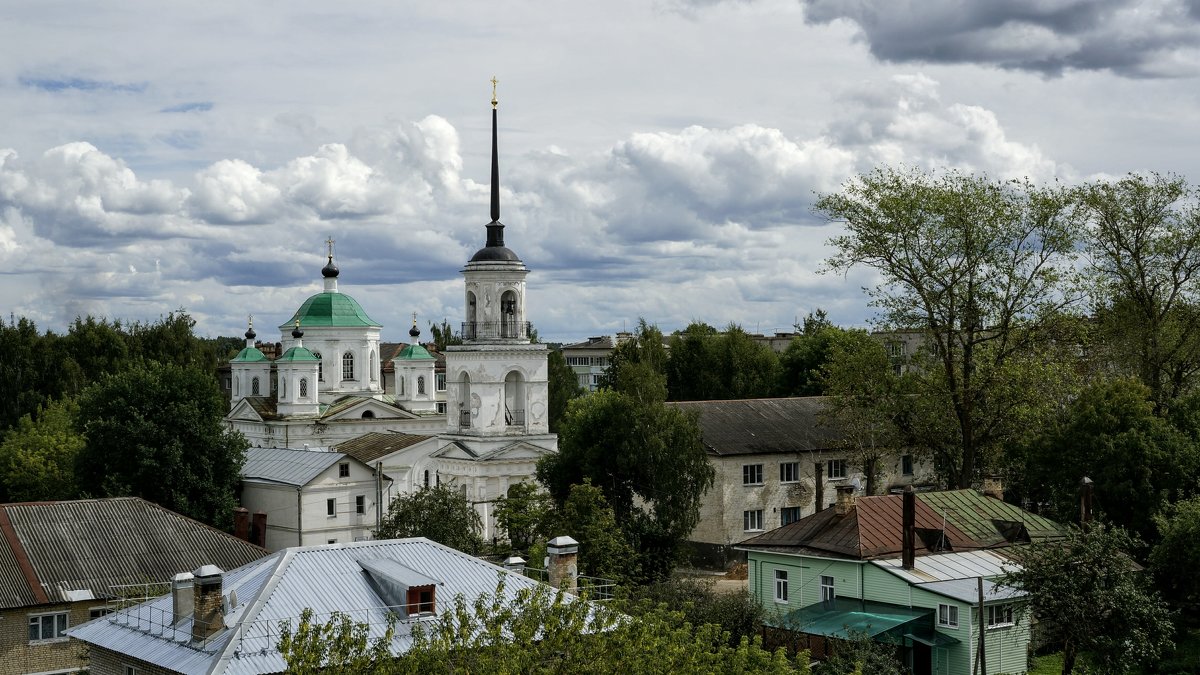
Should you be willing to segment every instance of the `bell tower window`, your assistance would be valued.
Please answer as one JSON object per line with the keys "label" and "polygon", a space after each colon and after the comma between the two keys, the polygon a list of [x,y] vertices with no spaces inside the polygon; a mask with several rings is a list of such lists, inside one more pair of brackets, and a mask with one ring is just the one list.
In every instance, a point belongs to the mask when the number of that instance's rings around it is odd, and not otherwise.
{"label": "bell tower window", "polygon": [[308,397],[308,378],[301,378],[299,384],[299,397],[303,399]]}
{"label": "bell tower window", "polygon": [[354,380],[354,356],[352,352],[346,351],[342,357],[342,380]]}
{"label": "bell tower window", "polygon": [[323,373],[323,364],[321,360],[323,355],[318,351],[314,351],[313,354],[318,360],[318,382],[324,382]]}
{"label": "bell tower window", "polygon": [[260,396],[260,381],[258,377],[254,377],[252,380],[251,386],[252,396]]}

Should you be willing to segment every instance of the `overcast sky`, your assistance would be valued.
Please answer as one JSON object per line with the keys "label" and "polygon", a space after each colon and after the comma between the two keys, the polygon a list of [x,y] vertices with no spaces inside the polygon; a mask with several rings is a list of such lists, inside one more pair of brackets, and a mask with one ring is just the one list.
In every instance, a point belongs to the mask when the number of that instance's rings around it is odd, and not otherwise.
{"label": "overcast sky", "polygon": [[341,286],[384,326],[384,341],[404,341],[414,311],[421,321],[463,320],[462,266],[484,242],[488,213],[491,76],[499,78],[502,207],[507,243],[528,264],[529,316],[545,339],[567,341],[614,332],[644,316],[668,332],[695,320],[780,332],[818,306],[840,324],[865,325],[873,315],[861,288],[872,276],[819,274],[828,238],[838,230],[810,212],[814,197],[875,166],[900,164],[1069,182],[1136,171],[1176,172],[1200,183],[1200,0],[652,0],[469,2],[175,2],[129,0],[113,3],[38,0],[3,4],[0,24],[0,313],[33,318],[42,329],[62,330],[77,314],[146,321],[183,306],[196,318],[200,335],[240,335],[251,313],[265,338],[320,286],[326,236],[335,238]]}

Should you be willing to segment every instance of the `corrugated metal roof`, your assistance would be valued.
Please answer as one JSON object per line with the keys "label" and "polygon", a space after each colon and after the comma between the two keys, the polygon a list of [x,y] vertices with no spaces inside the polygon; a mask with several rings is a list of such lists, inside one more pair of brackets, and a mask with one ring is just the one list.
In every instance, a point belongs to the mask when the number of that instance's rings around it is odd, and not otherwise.
{"label": "corrugated metal roof", "polygon": [[35,604],[36,593],[15,565],[19,556],[26,556],[37,583],[51,602],[65,601],[72,591],[88,591],[97,598],[110,597],[111,586],[169,579],[172,575],[210,563],[225,567],[237,567],[265,556],[266,550],[139,498],[101,499],[0,505],[12,526],[12,538],[2,537],[0,550],[0,609]]}
{"label": "corrugated metal roof", "polygon": [[871,563],[913,584],[920,584],[928,582],[967,579],[997,577],[1017,568],[1017,564],[996,551],[982,550],[938,554],[919,557],[914,560],[914,570],[903,570],[901,558],[892,558],[872,561]]}
{"label": "corrugated metal roof", "polygon": [[840,435],[824,421],[824,414],[828,405],[827,397],[797,397],[793,398],[670,402],[666,405],[697,412],[704,443],[716,455],[736,455],[774,453],[791,453],[821,451],[840,447]]}
{"label": "corrugated metal roof", "polygon": [[336,450],[369,464],[382,457],[430,438],[431,436],[401,433],[370,432],[363,435],[343,442],[335,446]]}
{"label": "corrugated metal roof", "polygon": [[247,449],[245,463],[241,471],[242,479],[256,479],[298,486],[306,485],[322,472],[347,456],[340,452],[278,448],[252,448]]}
{"label": "corrugated metal roof", "polygon": [[[537,582],[424,538],[339,544],[285,549],[265,559],[225,574],[224,593],[236,590],[239,604],[225,617],[228,628],[199,650],[187,644],[191,621],[184,621],[177,634],[155,625],[154,617],[168,616],[172,603],[168,595],[70,629],[72,637],[183,673],[205,673],[239,675],[284,671],[286,665],[276,649],[279,621],[296,622],[305,608],[312,609],[317,620],[324,621],[334,610],[348,613],[353,621],[368,623],[372,640],[384,634],[388,611],[359,563],[363,561],[388,560],[439,580],[437,599],[439,609],[448,607],[457,594],[471,601],[486,593],[494,593],[500,575],[505,574],[505,597],[511,601],[521,589],[533,589]],[[402,653],[411,643],[410,623],[399,624],[392,653]]]}
{"label": "corrugated metal roof", "polygon": [[[949,491],[918,493],[917,500],[928,505],[975,539],[988,545],[1002,545],[1008,543],[1021,543],[1025,540],[1020,534],[1022,526],[1030,541],[1041,541],[1065,537],[1067,531],[1065,527],[1039,515],[1027,511],[1017,506],[969,489]],[[1011,529],[1005,524],[1014,524],[1010,531],[1004,531]]]}
{"label": "corrugated metal roof", "polygon": [[[977,603],[979,599],[977,578],[968,578],[915,584],[916,587],[953,599],[972,604]],[[1015,587],[1003,585],[984,578],[983,583],[984,602],[1001,602],[1026,597],[1030,595],[1025,591]]]}

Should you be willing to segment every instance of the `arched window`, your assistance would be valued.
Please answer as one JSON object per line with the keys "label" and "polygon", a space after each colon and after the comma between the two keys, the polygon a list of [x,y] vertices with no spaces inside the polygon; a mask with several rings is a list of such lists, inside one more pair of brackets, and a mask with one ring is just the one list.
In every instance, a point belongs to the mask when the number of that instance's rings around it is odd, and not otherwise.
{"label": "arched window", "polygon": [[505,379],[504,399],[506,424],[512,426],[523,426],[525,422],[525,382],[520,372],[514,370],[509,372]]}
{"label": "arched window", "polygon": [[234,377],[234,396],[236,397],[240,395],[240,377]]}
{"label": "arched window", "polygon": [[428,470],[424,470],[424,485],[425,487],[429,487],[429,478],[430,478]]}
{"label": "arched window", "polygon": [[374,412],[370,410],[365,410],[361,415],[361,419],[371,419],[375,418]]}
{"label": "arched window", "polygon": [[426,390],[425,379],[423,376],[418,376],[417,381],[417,394],[422,395],[426,394]]}
{"label": "arched window", "polygon": [[260,381],[258,377],[254,377],[251,384],[252,394],[254,396],[260,396]]}
{"label": "arched window", "polygon": [[279,399],[287,399],[287,381],[286,377],[281,377],[279,381]]}
{"label": "arched window", "polygon": [[313,354],[318,360],[318,381],[324,381],[323,376],[323,366],[321,353],[317,351],[314,351]]}
{"label": "arched window", "polygon": [[299,384],[299,397],[303,399],[308,397],[308,382],[307,378],[301,378]]}
{"label": "arched window", "polygon": [[354,356],[352,352],[346,351],[342,357],[342,380],[354,380]]}
{"label": "arched window", "polygon": [[369,354],[369,368],[370,378],[373,383],[378,380],[376,365],[376,356],[373,350]]}
{"label": "arched window", "polygon": [[396,379],[397,393],[398,396],[404,396],[405,390],[405,379],[403,375],[397,375]]}

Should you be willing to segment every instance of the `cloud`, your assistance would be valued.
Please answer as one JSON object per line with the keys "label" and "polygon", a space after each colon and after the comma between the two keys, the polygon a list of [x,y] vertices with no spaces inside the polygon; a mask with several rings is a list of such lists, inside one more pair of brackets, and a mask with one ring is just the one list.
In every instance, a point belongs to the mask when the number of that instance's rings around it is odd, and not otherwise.
{"label": "cloud", "polygon": [[212,110],[214,104],[210,101],[199,101],[197,102],[186,102],[162,108],[159,112],[168,113],[206,112]]}
{"label": "cloud", "polygon": [[22,76],[18,80],[22,86],[49,92],[60,92],[69,90],[86,91],[107,91],[125,93],[140,93],[146,90],[148,84],[144,82],[125,83],[76,77],[40,77]]}
{"label": "cloud", "polygon": [[849,20],[858,26],[872,54],[884,62],[971,63],[1057,75],[1066,70],[1107,70],[1128,77],[1171,77],[1200,73],[1200,13],[1194,0],[1022,0],[962,2],[958,0],[805,0],[806,20],[817,25]]}

